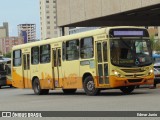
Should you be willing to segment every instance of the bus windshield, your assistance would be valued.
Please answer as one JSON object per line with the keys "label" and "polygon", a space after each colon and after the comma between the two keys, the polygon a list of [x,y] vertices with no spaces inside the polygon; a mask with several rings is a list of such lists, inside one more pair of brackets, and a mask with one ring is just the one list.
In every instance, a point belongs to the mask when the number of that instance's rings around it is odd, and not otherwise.
{"label": "bus windshield", "polygon": [[150,45],[150,41],[148,40],[132,39],[111,39],[110,44],[111,63],[116,66],[125,67],[129,67],[142,66],[151,65],[152,63],[151,49]]}

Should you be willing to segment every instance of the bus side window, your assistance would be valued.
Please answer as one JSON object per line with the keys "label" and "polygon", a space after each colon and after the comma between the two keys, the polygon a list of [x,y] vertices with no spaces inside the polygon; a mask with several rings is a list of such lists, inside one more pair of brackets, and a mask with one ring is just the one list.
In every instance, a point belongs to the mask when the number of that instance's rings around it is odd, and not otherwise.
{"label": "bus side window", "polygon": [[54,61],[54,67],[57,67],[57,59],[56,54],[56,50],[53,51]]}
{"label": "bus side window", "polygon": [[107,62],[108,61],[107,56],[107,42],[103,42],[103,54],[104,62]]}
{"label": "bus side window", "polygon": [[63,48],[62,49],[62,59],[65,60],[66,58],[66,43],[64,41],[62,44]]}
{"label": "bus side window", "polygon": [[95,55],[93,54],[94,52],[93,45],[94,47],[93,43],[94,45],[93,38],[92,37],[89,37],[81,39],[81,48],[80,52],[82,60],[83,59],[91,58]]}
{"label": "bus side window", "polygon": [[39,64],[39,47],[34,47],[32,48],[31,49],[31,63],[35,65],[35,64]]}
{"label": "bus side window", "polygon": [[66,42],[66,60],[69,60],[67,61],[72,60],[78,60],[79,58],[79,40],[77,39],[75,40],[71,40]]}
{"label": "bus side window", "polygon": [[21,64],[21,50],[17,50],[13,51],[13,66],[20,66]]}
{"label": "bus side window", "polygon": [[50,61],[50,45],[42,45],[44,46],[40,46],[40,62],[43,63],[49,63]]}
{"label": "bus side window", "polygon": [[58,49],[58,65],[61,66],[61,49]]}

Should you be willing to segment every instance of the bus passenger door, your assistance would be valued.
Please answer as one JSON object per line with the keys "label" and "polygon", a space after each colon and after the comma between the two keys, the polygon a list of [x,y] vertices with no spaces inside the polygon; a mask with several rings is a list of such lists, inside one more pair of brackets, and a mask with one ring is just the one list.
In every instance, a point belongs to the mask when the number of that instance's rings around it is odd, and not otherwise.
{"label": "bus passenger door", "polygon": [[99,79],[98,83],[101,84],[109,84],[108,71],[108,64],[107,49],[107,41],[100,41],[96,43],[96,51],[97,65],[97,71]]}
{"label": "bus passenger door", "polygon": [[23,76],[24,88],[30,88],[31,86],[30,73],[30,54],[23,54]]}
{"label": "bus passenger door", "polygon": [[62,74],[61,69],[61,48],[57,48],[53,49],[53,68],[52,66],[53,70],[53,78],[54,82],[53,80],[55,88],[58,87],[60,87],[60,80],[62,77],[62,76],[61,72]]}

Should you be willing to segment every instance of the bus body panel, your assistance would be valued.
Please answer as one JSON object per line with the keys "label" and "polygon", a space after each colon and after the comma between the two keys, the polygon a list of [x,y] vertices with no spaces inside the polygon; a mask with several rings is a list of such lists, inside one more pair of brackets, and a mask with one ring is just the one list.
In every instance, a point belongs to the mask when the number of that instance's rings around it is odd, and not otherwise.
{"label": "bus body panel", "polygon": [[80,62],[79,60],[72,60],[70,61],[64,61],[62,65],[63,67],[62,72],[64,77],[62,78],[64,78],[62,84],[63,82],[63,88],[82,88],[82,81],[81,81],[82,79],[79,74],[81,73],[79,73],[80,65],[79,66]]}
{"label": "bus body panel", "polygon": [[39,76],[40,84],[42,89],[48,89],[48,88],[52,89],[53,87],[53,82],[52,71],[52,67],[51,63],[47,63],[49,64],[39,64]]}
{"label": "bus body panel", "polygon": [[14,87],[23,88],[24,88],[24,83],[23,78],[22,67],[20,66],[21,67],[16,67],[12,68],[12,79],[13,79],[12,83]]}

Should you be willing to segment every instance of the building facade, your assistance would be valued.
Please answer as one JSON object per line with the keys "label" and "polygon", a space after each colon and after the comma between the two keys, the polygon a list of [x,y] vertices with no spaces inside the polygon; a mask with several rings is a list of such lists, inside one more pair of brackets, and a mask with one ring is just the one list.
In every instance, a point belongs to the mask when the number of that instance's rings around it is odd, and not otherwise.
{"label": "building facade", "polygon": [[160,14],[159,10],[160,6],[160,0],[57,0],[57,20],[58,26],[63,27],[80,27],[101,26],[132,26],[155,26],[160,25],[159,18],[160,20]]}
{"label": "building facade", "polygon": [[23,36],[24,38],[24,43],[33,42],[36,40],[36,25],[34,24],[19,24],[18,27],[18,34],[19,36]]}
{"label": "building facade", "polygon": [[160,27],[156,26],[150,26],[148,27],[147,27],[149,34],[151,37],[153,36],[155,40],[160,40]]}
{"label": "building facade", "polygon": [[4,22],[2,27],[1,25],[0,28],[0,38],[8,37],[9,35],[8,27],[8,23],[6,22]]}
{"label": "building facade", "polygon": [[1,54],[6,54],[10,52],[13,46],[23,44],[24,42],[24,41],[23,37],[6,37],[4,38],[0,38],[0,50]]}
{"label": "building facade", "polygon": [[54,38],[62,35],[60,33],[60,28],[57,27],[57,3],[56,5],[57,0],[40,0],[40,14],[41,30],[41,39]]}

